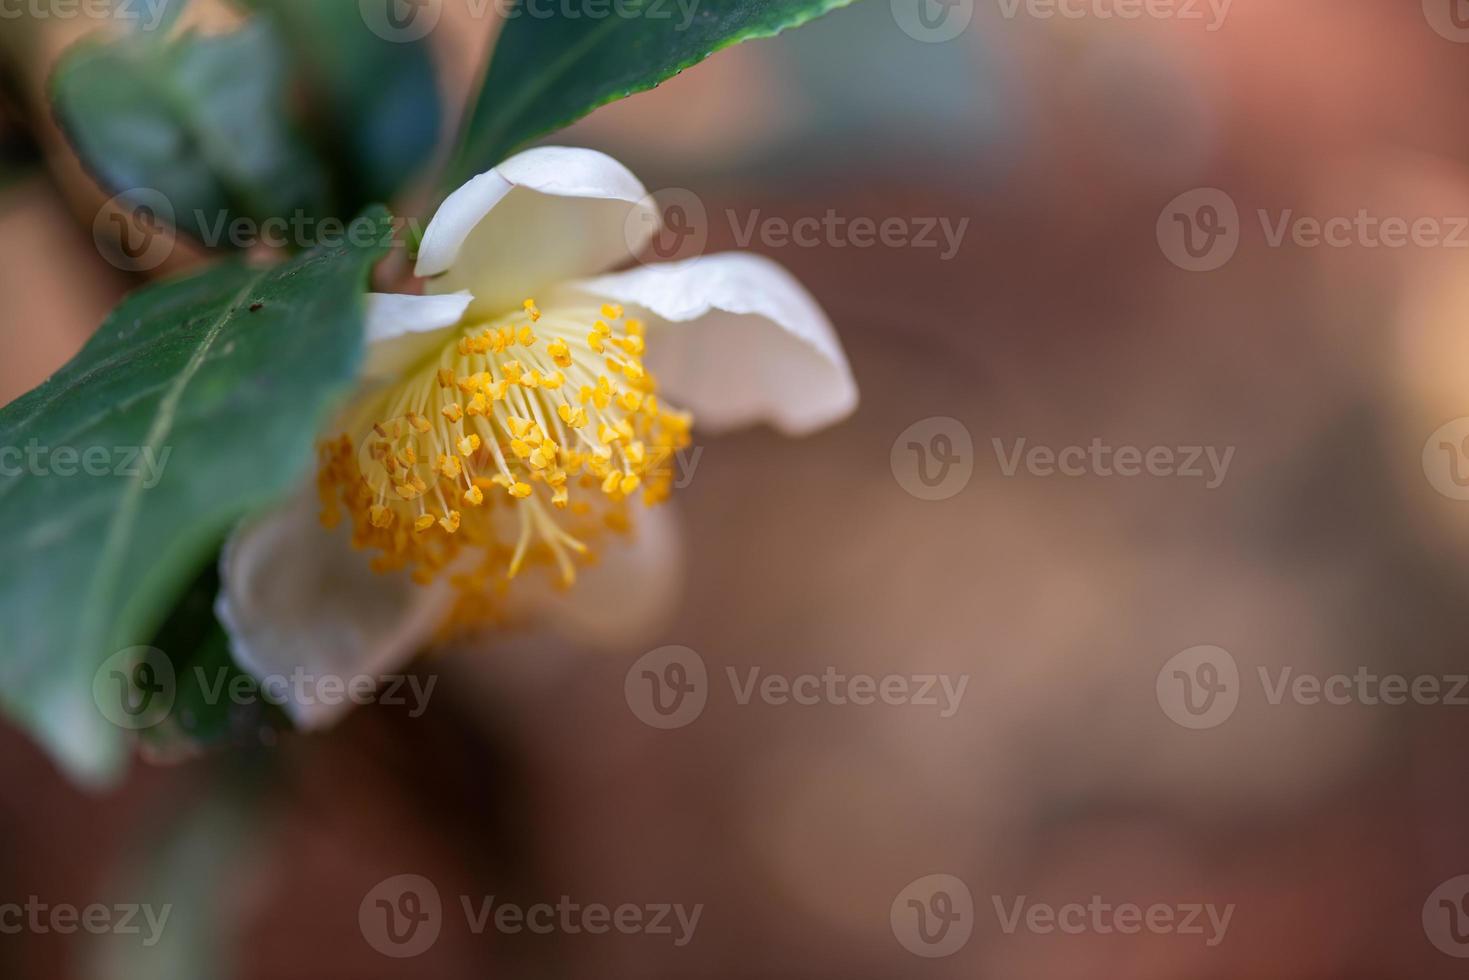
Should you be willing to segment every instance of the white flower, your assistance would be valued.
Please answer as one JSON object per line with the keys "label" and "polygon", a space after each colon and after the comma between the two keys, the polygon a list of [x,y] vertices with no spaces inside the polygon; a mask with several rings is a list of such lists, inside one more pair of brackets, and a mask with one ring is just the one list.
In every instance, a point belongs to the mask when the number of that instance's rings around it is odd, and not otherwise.
{"label": "white flower", "polygon": [[[447,199],[425,232],[415,272],[429,279],[429,295],[372,295],[367,313],[368,358],[360,391],[323,439],[317,477],[289,502],[238,529],[224,551],[219,612],[238,662],[255,675],[374,676],[394,670],[430,642],[462,628],[531,619],[585,642],[632,643],[674,603],[680,576],[676,530],[660,503],[671,489],[672,454],[688,445],[690,423],[712,432],[765,420],[789,436],[805,434],[847,416],[858,396],[840,344],[820,307],[784,269],[757,255],[726,253],[592,277],[640,250],[656,230],[657,216],[643,187],[627,169],[601,152],[544,146],[523,152],[466,184]],[[334,721],[337,710],[301,703],[289,705],[297,723],[313,728]]]}

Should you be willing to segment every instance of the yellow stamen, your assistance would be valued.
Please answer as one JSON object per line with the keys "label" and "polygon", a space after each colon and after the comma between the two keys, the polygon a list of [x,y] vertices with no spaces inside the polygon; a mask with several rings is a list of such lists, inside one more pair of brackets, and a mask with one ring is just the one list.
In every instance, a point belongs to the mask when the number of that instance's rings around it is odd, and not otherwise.
{"label": "yellow stamen", "polygon": [[568,584],[575,578],[575,556],[589,554],[589,541],[632,527],[628,507],[665,500],[672,486],[671,454],[689,445],[690,418],[659,403],[654,382],[642,366],[644,325],[623,317],[622,308],[540,310],[529,300],[522,309],[492,321],[465,321],[445,344],[392,385],[369,392],[351,407],[342,434],[323,441],[318,478],[324,524],[349,519],[357,546],[372,551],[371,567],[384,572],[402,570],[422,584],[446,577],[463,598],[456,616],[483,615],[504,578],[538,565],[550,566]]}

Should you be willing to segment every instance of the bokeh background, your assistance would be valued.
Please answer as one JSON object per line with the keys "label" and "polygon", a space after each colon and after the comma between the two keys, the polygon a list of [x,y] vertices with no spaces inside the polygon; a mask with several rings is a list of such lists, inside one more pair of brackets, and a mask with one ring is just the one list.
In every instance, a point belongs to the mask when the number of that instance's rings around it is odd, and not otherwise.
{"label": "bokeh background", "polygon": [[[0,936],[0,974],[18,977],[169,976],[159,960],[203,955],[221,977],[551,977],[1380,978],[1463,974],[1424,929],[1424,904],[1441,884],[1469,870],[1469,706],[1269,703],[1256,673],[1450,675],[1469,671],[1469,504],[1441,493],[1423,449],[1440,425],[1469,414],[1469,247],[1272,246],[1256,214],[1469,219],[1469,130],[1461,109],[1469,52],[1442,3],[1234,0],[1220,29],[1174,17],[1043,17],[976,0],[968,27],[942,43],[912,38],[887,0],[862,0],[800,30],[726,51],[656,90],[601,110],[556,139],[611,151],[655,189],[687,189],[707,208],[710,251],[736,245],[728,215],[968,221],[959,250],[750,244],[793,269],[832,314],[863,392],[861,409],[844,425],[799,443],[763,431],[705,440],[697,474],[676,500],[686,530],[684,603],[655,643],[609,655],[519,636],[422,663],[440,682],[429,712],[363,708],[332,732],[160,767],[139,763],[125,786],[100,796],[80,792],[16,729],[0,729],[0,900],[79,904],[152,894],[177,904],[165,955],[57,934]],[[72,355],[133,280],[100,259],[90,223],[104,197],[71,160],[39,101],[45,69],[75,28],[55,23],[26,38],[0,24],[7,71],[0,206],[0,404],[31,388]],[[473,935],[456,910],[459,894],[514,902],[703,903],[695,939],[684,948],[656,935]],[[954,716],[915,706],[738,704],[724,671],[945,674],[969,678]],[[1004,474],[991,440],[1035,444],[1233,447],[1225,480]],[[1095,894],[1110,902],[1234,905],[1223,942],[1178,934],[1005,933],[993,902],[1086,903]],[[405,872],[429,877],[451,907],[439,942],[416,959],[388,959],[364,941],[358,905],[380,881]],[[642,723],[623,697],[628,666],[662,643],[692,647],[711,670],[709,705],[693,725],[663,732]],[[1224,723],[1197,731],[1174,722],[1159,701],[1158,674],[1173,655],[1204,643],[1227,649],[1241,671],[1239,706]],[[972,936],[950,957],[917,958],[898,941],[889,911],[909,882],[940,872],[962,879],[974,898]],[[1171,200],[1198,187],[1221,189],[1238,208],[1239,249],[1220,269],[1191,273],[1174,264],[1156,232]],[[920,500],[893,444],[916,422],[950,417],[972,436],[972,478],[947,500]],[[461,0],[448,0],[435,42],[450,104],[464,99],[495,32]]]}

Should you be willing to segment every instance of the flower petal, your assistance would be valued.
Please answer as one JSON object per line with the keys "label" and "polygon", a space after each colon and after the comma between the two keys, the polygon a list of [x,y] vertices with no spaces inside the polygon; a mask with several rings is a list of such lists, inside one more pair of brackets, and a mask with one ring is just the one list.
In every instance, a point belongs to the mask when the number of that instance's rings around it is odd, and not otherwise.
{"label": "flower petal", "polygon": [[650,266],[573,283],[565,294],[617,301],[640,312],[648,321],[647,362],[674,405],[694,411],[697,426],[714,432],[766,420],[787,435],[804,435],[849,416],[858,403],[857,388],[841,346],[824,311],[792,275],[774,261],[751,253],[724,253]]}
{"label": "flower petal", "polygon": [[624,651],[646,644],[672,620],[680,597],[684,571],[680,524],[671,503],[638,510],[633,516],[633,532],[597,542],[598,563],[578,569],[577,581],[570,588],[552,587],[549,578],[524,576],[507,590],[505,610],[511,625],[537,632],[549,632],[578,645],[599,650]]}
{"label": "flower petal", "polygon": [[590,149],[548,146],[526,150],[465,184],[446,199],[424,234],[415,271],[418,276],[440,276],[428,286],[435,293],[469,289],[474,295],[474,310],[482,315],[508,312],[557,281],[597,273],[633,258],[655,233],[661,216],[635,176],[611,157]]}
{"label": "flower petal", "polygon": [[455,293],[429,296],[372,293],[368,295],[365,323],[367,354],[365,374],[369,380],[384,380],[397,375],[439,343],[443,331],[458,324],[473,298],[466,290]]}
{"label": "flower petal", "polygon": [[[447,609],[450,597],[446,588],[416,586],[405,576],[373,573],[365,554],[352,548],[345,527],[329,532],[319,523],[315,488],[306,486],[280,508],[238,528],[228,541],[221,559],[222,585],[215,612],[226,629],[237,664],[261,681],[272,675],[290,677],[299,669],[311,683],[330,677],[378,676],[401,667],[425,644]],[[298,726],[315,729],[333,723],[351,704],[326,705],[310,698],[309,702],[292,700],[284,706]],[[290,683],[286,688],[294,698],[298,686]]]}

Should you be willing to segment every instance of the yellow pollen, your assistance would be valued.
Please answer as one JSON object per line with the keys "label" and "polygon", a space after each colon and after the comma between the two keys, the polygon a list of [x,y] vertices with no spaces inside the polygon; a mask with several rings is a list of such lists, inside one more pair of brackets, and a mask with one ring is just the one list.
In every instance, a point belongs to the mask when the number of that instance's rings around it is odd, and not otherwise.
{"label": "yellow pollen", "polygon": [[370,567],[383,572],[403,571],[421,584],[445,578],[461,598],[452,621],[456,629],[490,617],[506,579],[543,565],[570,585],[578,562],[601,537],[634,528],[630,507],[660,503],[672,490],[671,455],[690,445],[690,418],[659,403],[653,378],[643,369],[644,327],[617,306],[541,310],[529,299],[521,309],[494,320],[468,320],[454,330],[449,340],[389,386],[372,389],[348,409],[340,435],[322,441],[318,474],[323,523],[350,522],[355,545],[371,552]]}
{"label": "yellow pollen", "polygon": [[557,410],[558,416],[565,424],[574,428],[581,428],[587,425],[587,414],[583,408],[575,407],[563,402],[559,405]]}

